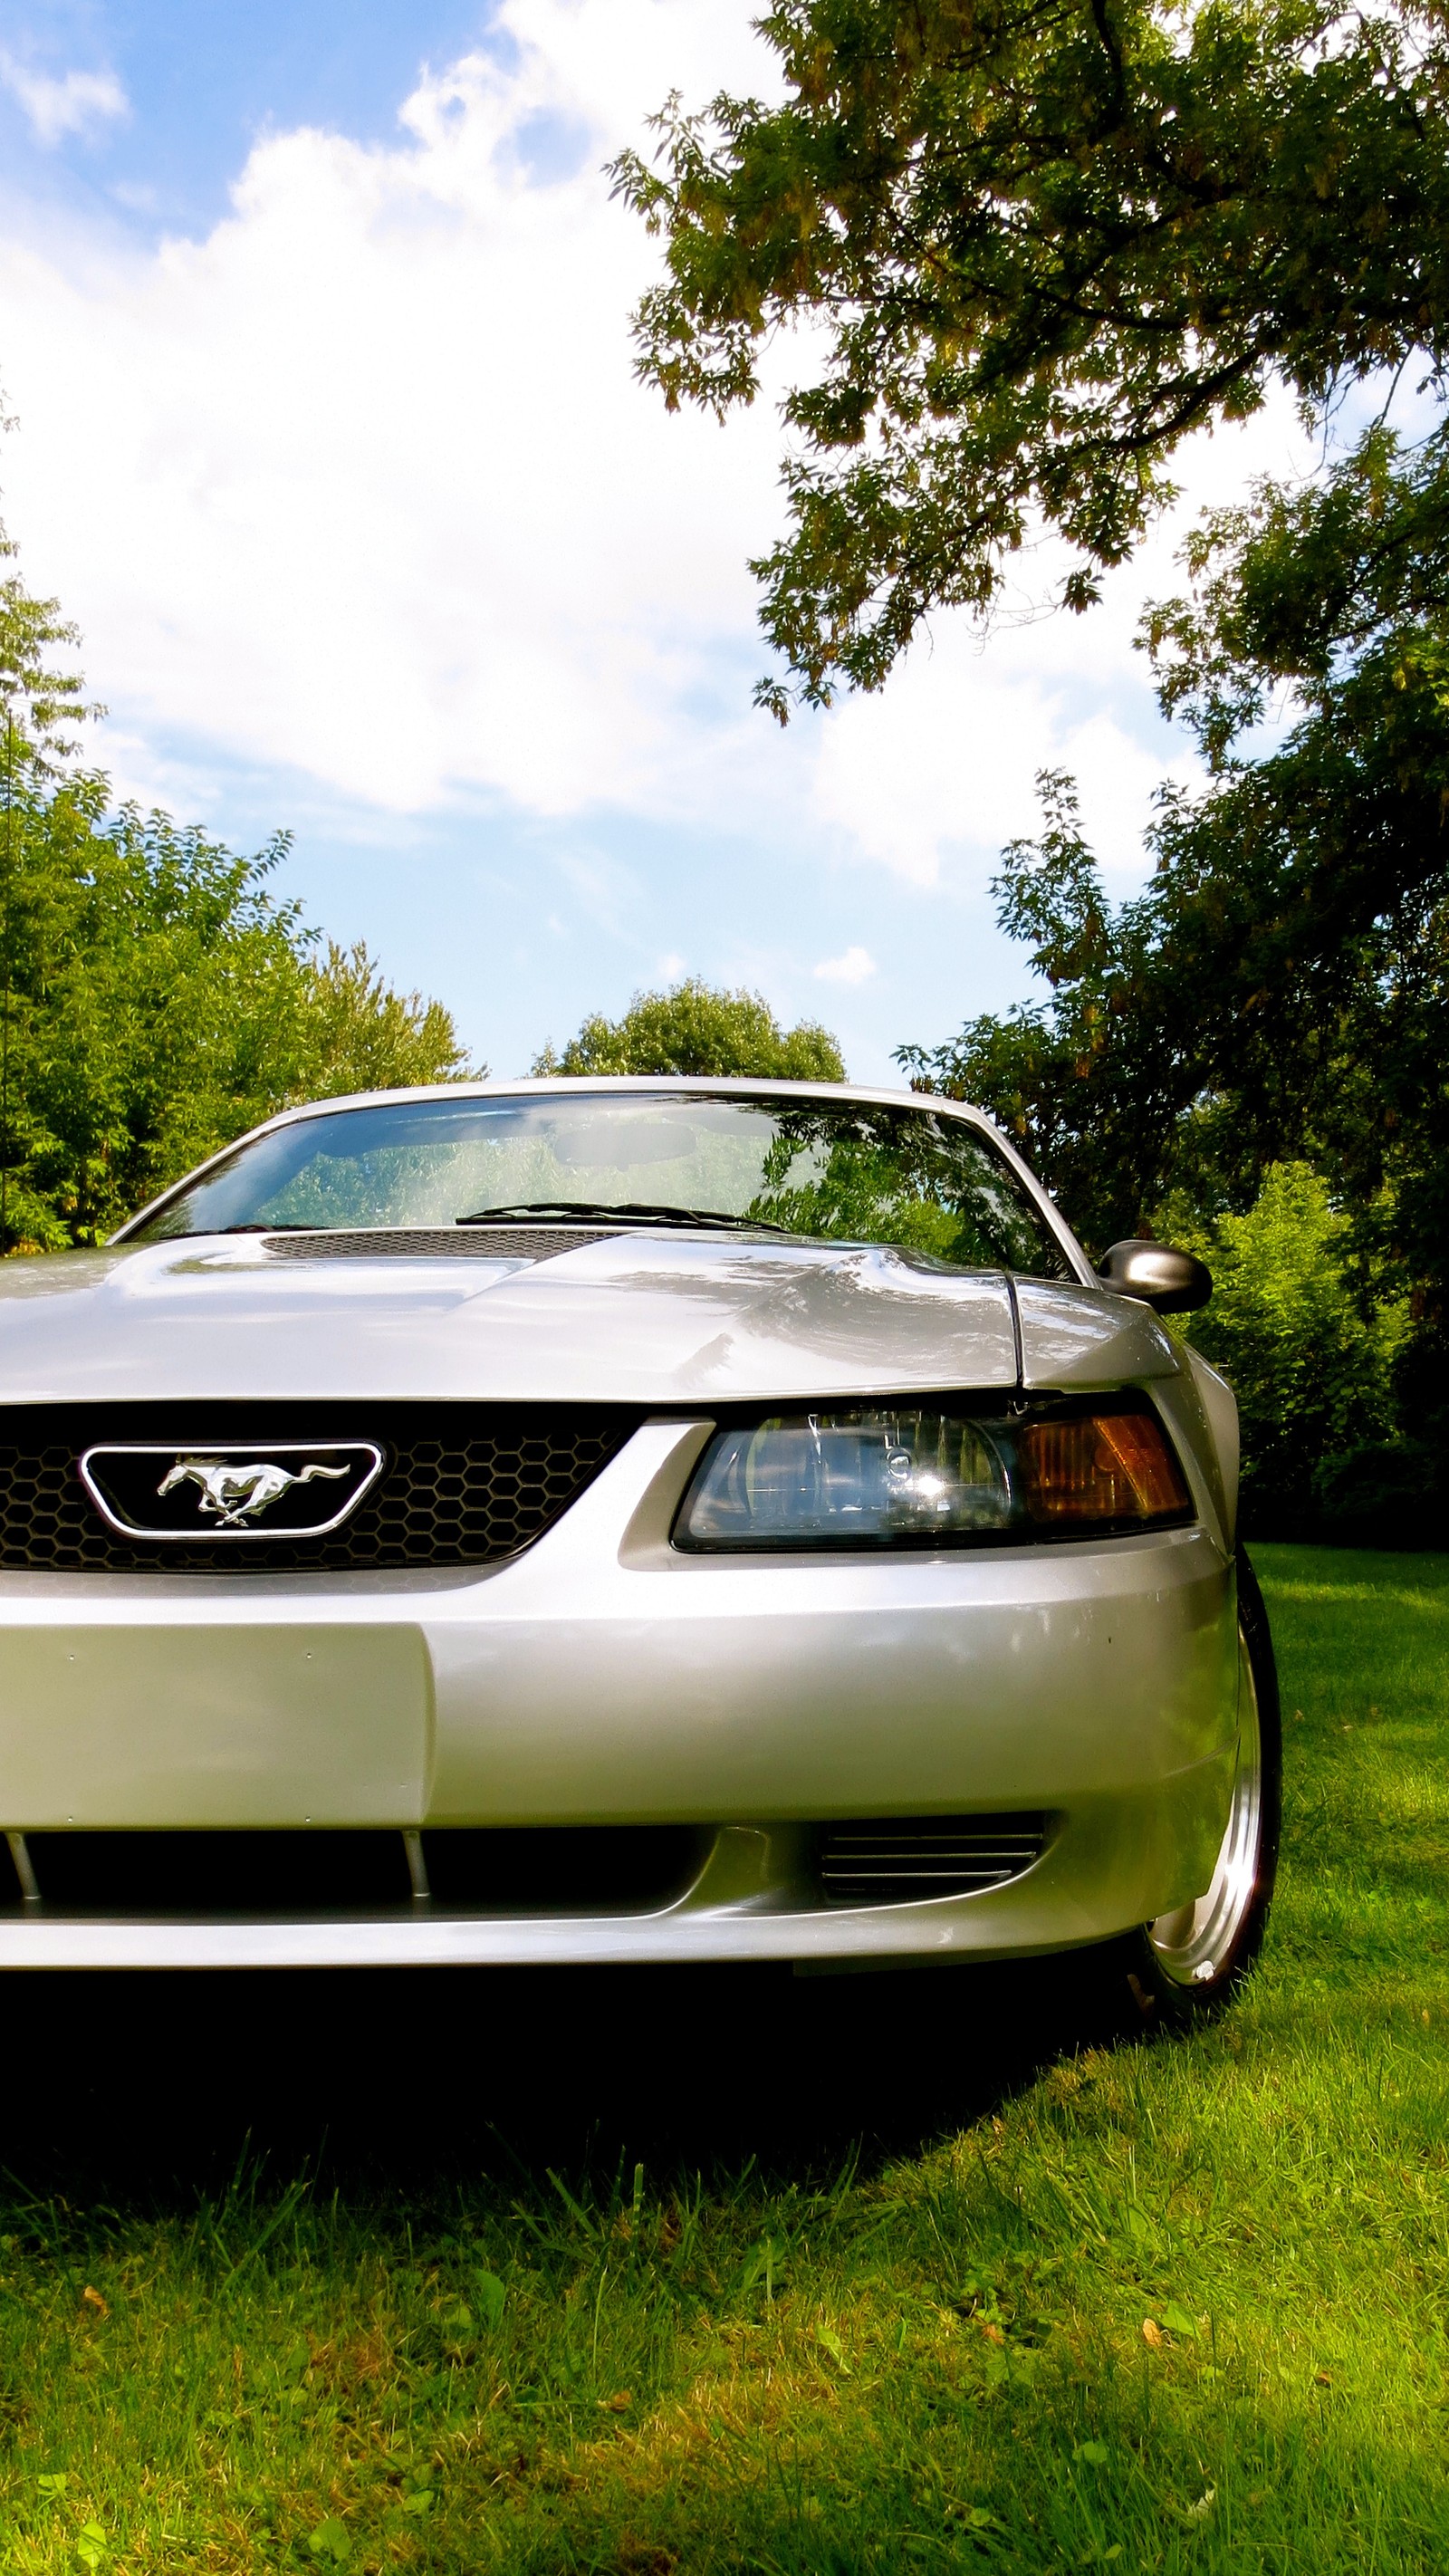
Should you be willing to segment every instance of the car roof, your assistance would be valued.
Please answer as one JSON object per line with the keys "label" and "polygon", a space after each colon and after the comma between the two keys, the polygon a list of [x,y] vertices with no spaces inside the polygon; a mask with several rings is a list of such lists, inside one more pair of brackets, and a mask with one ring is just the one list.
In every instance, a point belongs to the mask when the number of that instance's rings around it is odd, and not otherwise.
{"label": "car roof", "polygon": [[259,1134],[301,1118],[388,1103],[552,1093],[559,1091],[628,1094],[634,1092],[721,1092],[743,1097],[845,1099],[917,1109],[938,1108],[980,1124],[994,1126],[988,1115],[972,1104],[907,1089],[768,1077],[738,1077],[710,1075],[553,1075],[452,1082],[327,1096],[280,1111],[249,1133]]}

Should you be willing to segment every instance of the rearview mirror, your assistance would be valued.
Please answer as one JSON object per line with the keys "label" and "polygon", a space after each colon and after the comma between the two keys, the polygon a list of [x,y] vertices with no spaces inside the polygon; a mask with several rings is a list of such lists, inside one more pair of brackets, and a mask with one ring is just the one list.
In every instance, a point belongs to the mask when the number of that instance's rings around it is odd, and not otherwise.
{"label": "rearview mirror", "polygon": [[1186,1251],[1146,1239],[1126,1239],[1111,1246],[1099,1266],[1099,1275],[1108,1287],[1149,1304],[1159,1313],[1192,1312],[1206,1305],[1212,1293],[1212,1278],[1207,1266]]}

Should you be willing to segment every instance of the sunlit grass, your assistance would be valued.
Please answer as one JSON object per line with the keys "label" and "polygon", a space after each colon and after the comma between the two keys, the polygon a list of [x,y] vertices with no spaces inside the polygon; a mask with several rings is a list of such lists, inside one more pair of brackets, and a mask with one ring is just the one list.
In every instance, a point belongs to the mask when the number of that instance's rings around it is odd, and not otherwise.
{"label": "sunlit grass", "polygon": [[[168,2184],[107,2211],[94,2191],[59,2203],[31,2170],[0,2213],[0,2541],[18,2570],[365,2568],[769,2572],[771,2576],[941,2568],[1441,2571],[1449,2562],[1446,2454],[1449,2159],[1445,1866],[1449,1851],[1449,1559],[1259,1550],[1283,1671],[1289,1764],[1284,1872],[1265,1965],[1231,2017],[1193,2043],[1087,2047],[910,2150],[836,2166],[773,2140],[768,2055],[739,2065],[761,2159],[622,2160],[582,2107],[574,2161],[498,2144],[487,2167],[401,2198],[386,2174],[334,2194],[325,2177],[284,2190],[253,2162],[223,2191]],[[946,1975],[827,1998],[837,2035],[910,2032],[965,2080],[982,2046],[970,1979]],[[379,2031],[375,2083],[430,2100],[429,2064],[395,2026]],[[31,2044],[11,2081],[44,2088],[46,2054]],[[65,1987],[46,1989],[56,2052],[66,2051]]]}

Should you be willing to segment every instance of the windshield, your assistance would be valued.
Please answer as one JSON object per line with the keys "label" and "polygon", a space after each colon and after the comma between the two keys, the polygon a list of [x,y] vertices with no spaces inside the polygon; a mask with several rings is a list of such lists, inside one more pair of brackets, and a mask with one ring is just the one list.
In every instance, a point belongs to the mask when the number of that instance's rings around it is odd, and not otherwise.
{"label": "windshield", "polygon": [[955,1263],[1066,1277],[1068,1264],[1048,1226],[987,1135],[927,1108],[700,1094],[570,1094],[559,1092],[517,1096],[432,1098],[318,1113],[240,1146],[205,1176],[187,1185],[126,1239],[142,1242],[231,1230],[426,1228],[626,1215],[633,1224],[702,1223],[740,1229],[775,1228],[799,1236],[897,1244]]}

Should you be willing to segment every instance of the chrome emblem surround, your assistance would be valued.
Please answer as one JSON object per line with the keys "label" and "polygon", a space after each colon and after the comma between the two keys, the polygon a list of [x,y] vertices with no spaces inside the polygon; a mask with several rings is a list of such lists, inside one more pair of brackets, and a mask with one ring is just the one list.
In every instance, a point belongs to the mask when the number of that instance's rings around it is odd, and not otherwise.
{"label": "chrome emblem surround", "polygon": [[[80,1477],[107,1525],[122,1536],[159,1543],[293,1539],[300,1542],[329,1535],[344,1523],[374,1484],[384,1465],[384,1452],[371,1441],[207,1443],[200,1445],[106,1442],[89,1448],[78,1461]],[[190,1526],[167,1527],[125,1514],[101,1487],[96,1471],[106,1460],[146,1462],[165,1469],[152,1490],[159,1500],[187,1486],[196,1489],[196,1516]],[[319,1521],[269,1528],[254,1526],[284,1495],[320,1479],[339,1480],[350,1476],[361,1461],[364,1468],[338,1509]]]}

